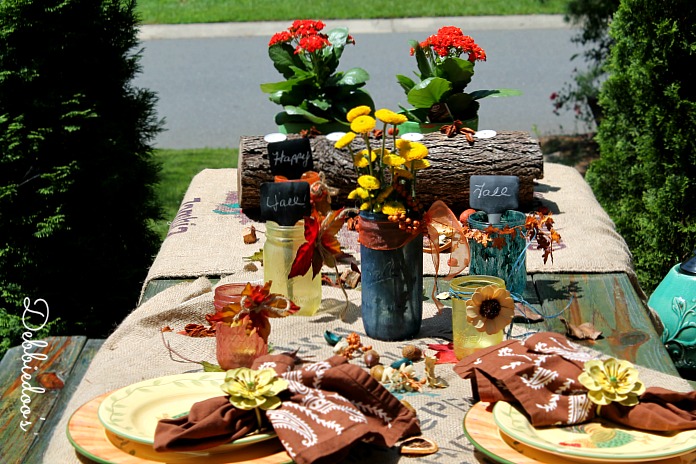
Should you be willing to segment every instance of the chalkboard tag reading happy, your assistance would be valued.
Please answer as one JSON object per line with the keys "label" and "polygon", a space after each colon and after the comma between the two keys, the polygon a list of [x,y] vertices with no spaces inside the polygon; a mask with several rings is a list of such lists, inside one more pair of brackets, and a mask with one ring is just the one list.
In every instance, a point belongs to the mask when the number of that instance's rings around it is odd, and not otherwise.
{"label": "chalkboard tag reading happy", "polygon": [[262,183],[260,191],[260,211],[261,217],[265,220],[271,220],[282,226],[293,226],[300,220],[311,213],[309,186],[308,182],[278,182],[276,183]]}
{"label": "chalkboard tag reading happy", "polygon": [[304,172],[314,170],[313,164],[312,151],[309,139],[305,138],[301,138],[268,143],[267,149],[270,167],[272,174],[286,177],[288,179],[299,179]]}
{"label": "chalkboard tag reading happy", "polygon": [[518,206],[519,178],[515,176],[487,175],[474,175],[470,177],[470,207],[477,210],[481,210],[487,213],[489,223],[494,224],[499,223],[502,213],[508,210],[515,210]]}

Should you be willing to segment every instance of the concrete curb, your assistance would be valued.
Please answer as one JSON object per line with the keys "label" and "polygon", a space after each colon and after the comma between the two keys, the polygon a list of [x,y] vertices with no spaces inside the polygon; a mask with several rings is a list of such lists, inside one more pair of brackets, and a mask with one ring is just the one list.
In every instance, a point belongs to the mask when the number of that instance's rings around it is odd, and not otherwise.
{"label": "concrete curb", "polygon": [[[568,29],[572,27],[564,21],[562,15],[518,15],[512,16],[437,17],[425,18],[351,20],[326,20],[327,29],[338,27],[348,27],[351,34],[419,32],[435,33],[439,27],[450,25],[459,27],[465,32],[480,30],[547,29]],[[177,25],[144,25],[140,27],[139,36],[140,40],[176,39],[268,36],[270,38],[274,33],[286,29],[292,21],[273,21],[269,22],[185,24]],[[426,37],[414,37],[415,41]]]}

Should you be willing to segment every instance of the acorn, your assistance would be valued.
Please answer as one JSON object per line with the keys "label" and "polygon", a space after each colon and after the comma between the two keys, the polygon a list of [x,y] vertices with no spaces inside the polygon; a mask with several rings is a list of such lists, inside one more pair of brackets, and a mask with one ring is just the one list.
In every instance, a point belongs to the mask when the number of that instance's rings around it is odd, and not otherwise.
{"label": "acorn", "polygon": [[414,345],[406,345],[402,350],[403,357],[408,359],[412,361],[416,361],[422,358],[422,350]]}
{"label": "acorn", "polygon": [[364,353],[363,359],[367,367],[371,368],[374,366],[378,365],[380,362],[380,356],[378,352],[374,350],[371,349]]}
{"label": "acorn", "polygon": [[383,381],[382,380],[384,370],[384,366],[382,364],[378,364],[371,367],[370,371],[370,375],[379,382]]}

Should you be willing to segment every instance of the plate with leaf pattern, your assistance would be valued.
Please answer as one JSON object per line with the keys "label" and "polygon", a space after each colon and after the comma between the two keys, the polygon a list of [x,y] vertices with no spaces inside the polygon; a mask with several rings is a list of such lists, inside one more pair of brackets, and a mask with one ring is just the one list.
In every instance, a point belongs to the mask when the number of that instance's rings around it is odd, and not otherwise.
{"label": "plate with leaf pattern", "polygon": [[[155,431],[159,420],[177,418],[187,414],[194,403],[225,394],[220,388],[224,380],[225,372],[197,372],[166,376],[142,381],[114,391],[101,402],[98,411],[98,418],[105,429],[119,436],[136,442],[150,445],[154,444]],[[228,444],[216,447],[216,451],[227,451],[232,447],[238,447],[267,440],[276,437],[275,431],[268,433],[257,433],[248,435]]]}

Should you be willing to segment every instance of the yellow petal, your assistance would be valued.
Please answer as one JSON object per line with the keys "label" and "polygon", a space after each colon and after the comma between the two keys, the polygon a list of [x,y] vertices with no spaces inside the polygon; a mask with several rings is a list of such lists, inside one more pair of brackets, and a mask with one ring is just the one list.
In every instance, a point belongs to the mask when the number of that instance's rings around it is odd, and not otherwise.
{"label": "yellow petal", "polygon": [[345,147],[349,145],[354,139],[356,135],[354,132],[349,132],[345,134],[335,143],[335,148],[340,149]]}
{"label": "yellow petal", "polygon": [[365,105],[361,105],[350,110],[347,114],[346,118],[348,122],[353,122],[353,120],[359,116],[365,115],[369,115],[371,111],[370,107]]}
{"label": "yellow petal", "polygon": [[379,180],[375,177],[370,175],[362,175],[357,180],[359,185],[364,188],[368,190],[375,190],[380,188],[380,184]]}
{"label": "yellow petal", "polygon": [[351,130],[357,133],[364,134],[368,133],[374,129],[376,124],[375,119],[369,116],[365,115],[361,115],[353,119],[351,123]]}

